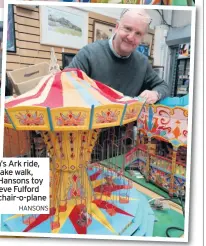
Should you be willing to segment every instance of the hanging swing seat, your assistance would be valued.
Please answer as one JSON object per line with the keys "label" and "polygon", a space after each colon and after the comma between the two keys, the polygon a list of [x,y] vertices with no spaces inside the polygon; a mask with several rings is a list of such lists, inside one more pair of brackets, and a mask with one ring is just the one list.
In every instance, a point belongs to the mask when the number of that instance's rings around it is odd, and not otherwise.
{"label": "hanging swing seat", "polygon": [[33,223],[36,219],[37,218],[33,215],[30,216],[26,218],[23,217],[23,222],[25,225],[29,225]]}
{"label": "hanging swing seat", "polygon": [[121,196],[119,196],[119,201],[121,204],[125,204],[129,203],[129,196],[128,195],[124,196],[119,195]]}
{"label": "hanging swing seat", "polygon": [[54,230],[60,228],[60,222],[58,221],[52,221],[50,224],[52,230]]}

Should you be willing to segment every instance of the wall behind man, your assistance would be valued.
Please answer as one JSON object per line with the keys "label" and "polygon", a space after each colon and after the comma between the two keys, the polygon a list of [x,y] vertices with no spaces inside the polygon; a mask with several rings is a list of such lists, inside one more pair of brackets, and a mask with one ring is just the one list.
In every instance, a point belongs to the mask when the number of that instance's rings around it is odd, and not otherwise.
{"label": "wall behind man", "polygon": [[[120,19],[119,18],[122,12],[125,8],[119,8],[119,5],[118,8],[110,8],[112,7],[106,8],[106,7],[104,8],[100,7],[102,8],[97,7],[95,8],[95,12],[111,17],[112,17],[116,19]],[[161,18],[156,10],[150,10],[148,9],[147,11],[150,16],[152,20],[151,26],[152,30],[156,25],[160,25],[161,23]],[[93,8],[91,7],[87,7],[86,9],[90,11],[94,11],[92,10]],[[120,7],[122,7],[121,5]]]}
{"label": "wall behind man", "polygon": [[[9,71],[23,67],[44,62],[50,62],[50,51],[53,46],[45,45],[40,45],[40,33],[39,8],[37,7],[31,10],[25,9],[20,7],[14,6],[15,33],[16,39],[16,53],[7,53],[7,71]],[[91,43],[93,40],[93,25],[95,20],[97,20],[113,24],[116,24],[116,18],[97,13],[96,9],[99,8],[91,8],[88,11],[89,18],[88,27],[88,43]],[[78,50],[60,47],[54,47],[59,66],[62,66],[62,52],[72,53],[77,54]],[[151,56],[153,55],[154,31],[150,30],[149,34],[145,37],[144,42],[149,43],[151,50]],[[91,10],[96,11],[96,12],[91,12]]]}
{"label": "wall behind man", "polygon": [[176,27],[180,27],[184,26],[192,24],[191,23],[191,11],[183,11],[185,10],[177,11],[178,10],[174,11],[173,10],[172,26]]}
{"label": "wall behind man", "polygon": [[[16,53],[7,52],[7,71],[9,71],[23,67],[44,62],[50,62],[50,51],[53,46],[45,45],[40,44],[40,22],[39,18],[40,16],[39,12],[39,8],[37,7],[31,10],[25,9],[20,7],[14,6],[15,33],[16,39]],[[94,20],[104,21],[110,23],[115,24],[116,22],[115,18],[108,17],[95,13],[89,12],[88,37],[88,43],[91,43],[93,39],[93,26]],[[59,66],[62,66],[62,52],[74,53],[75,55],[79,50],[74,49],[59,47],[54,47]]]}

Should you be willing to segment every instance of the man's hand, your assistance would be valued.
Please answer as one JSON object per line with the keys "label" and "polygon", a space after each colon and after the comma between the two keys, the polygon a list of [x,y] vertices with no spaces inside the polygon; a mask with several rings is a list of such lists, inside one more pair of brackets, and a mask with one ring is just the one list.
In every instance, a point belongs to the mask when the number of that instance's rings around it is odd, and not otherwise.
{"label": "man's hand", "polygon": [[146,103],[150,104],[154,104],[155,103],[159,100],[159,96],[157,91],[144,90],[139,96],[144,98],[146,99]]}

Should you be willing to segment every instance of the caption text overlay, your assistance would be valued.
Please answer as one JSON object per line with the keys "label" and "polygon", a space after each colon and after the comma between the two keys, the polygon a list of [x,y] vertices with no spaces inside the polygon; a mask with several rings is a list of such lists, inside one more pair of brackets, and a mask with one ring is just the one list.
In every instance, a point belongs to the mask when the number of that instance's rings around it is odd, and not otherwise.
{"label": "caption text overlay", "polygon": [[3,214],[48,214],[49,212],[49,158],[5,158],[0,160],[0,213]]}

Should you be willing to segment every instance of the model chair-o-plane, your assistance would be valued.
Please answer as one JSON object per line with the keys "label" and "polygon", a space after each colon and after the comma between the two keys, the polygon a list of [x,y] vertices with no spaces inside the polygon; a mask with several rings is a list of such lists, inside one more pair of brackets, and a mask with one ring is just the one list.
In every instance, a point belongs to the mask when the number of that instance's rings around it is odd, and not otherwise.
{"label": "model chair-o-plane", "polygon": [[[112,169],[112,164],[104,175],[105,169],[96,162],[92,167],[91,173],[89,173],[92,152],[102,129],[124,125],[136,121],[145,102],[140,98],[130,98],[97,81],[91,79],[83,72],[77,69],[67,69],[62,71],[57,71],[44,77],[34,89],[23,94],[15,98],[9,98],[5,104],[5,127],[14,129],[17,131],[36,131],[41,132],[44,141],[47,147],[48,155],[50,159],[50,214],[47,216],[34,216],[31,218],[26,215],[23,216],[23,222],[27,225],[24,230],[25,232],[30,231],[49,218],[51,219],[51,232],[59,232],[63,226],[62,222],[69,218],[72,223],[76,233],[83,234],[87,233],[88,228],[92,226],[92,218],[104,225],[111,234],[119,234],[130,235],[141,223],[134,220],[140,220],[138,212],[130,213],[132,211],[136,211],[138,206],[134,205],[135,201],[130,201],[130,195],[128,190],[132,188],[131,182],[124,178],[121,170],[115,173]],[[108,221],[107,214],[111,217],[117,214],[125,214],[130,219],[126,219],[126,223],[118,224],[118,228],[114,228]],[[123,207],[116,207],[116,201],[121,206],[129,203],[133,204],[130,210],[124,211]],[[106,215],[98,208],[105,209]],[[111,199],[113,191],[116,192]],[[132,227],[130,232],[128,232],[130,226]],[[147,207],[142,202],[142,206]],[[102,175],[101,179],[97,178]],[[71,233],[74,233],[73,228]]]}

